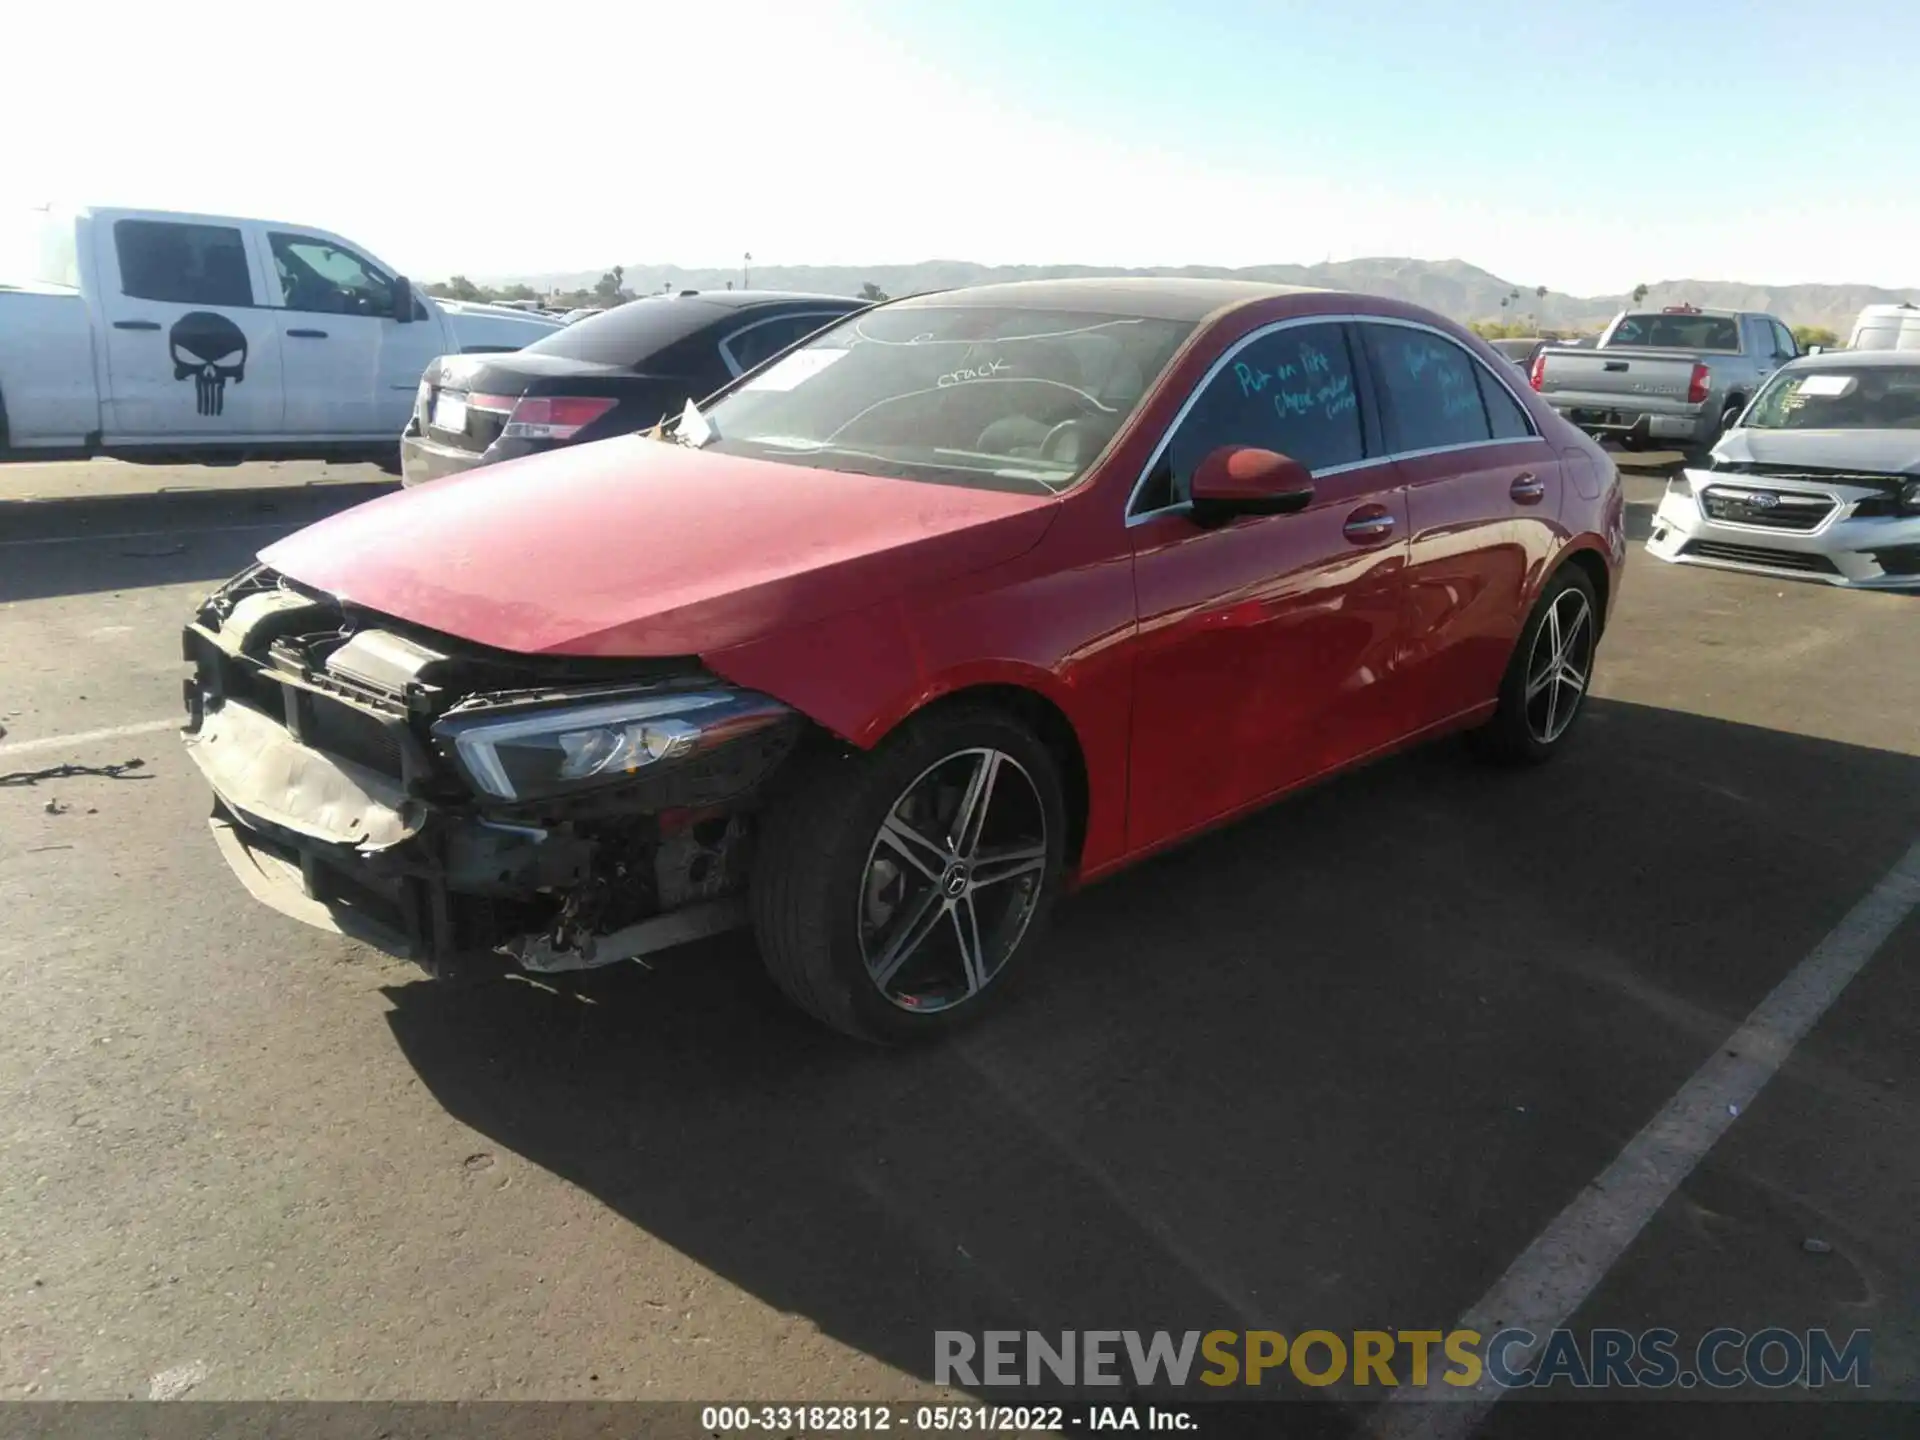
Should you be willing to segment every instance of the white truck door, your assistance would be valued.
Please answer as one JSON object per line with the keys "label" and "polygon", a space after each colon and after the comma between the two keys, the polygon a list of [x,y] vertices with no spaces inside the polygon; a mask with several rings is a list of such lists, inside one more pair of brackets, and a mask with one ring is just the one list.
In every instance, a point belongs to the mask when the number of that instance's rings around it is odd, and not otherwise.
{"label": "white truck door", "polygon": [[110,444],[221,442],[279,432],[283,403],[279,337],[275,311],[265,306],[264,285],[238,227],[213,221],[99,216],[93,230],[109,388],[103,398],[103,439]]}
{"label": "white truck door", "polygon": [[441,332],[424,306],[415,301],[413,318],[404,324],[395,313],[394,276],[331,236],[269,228],[266,240],[276,283],[283,362],[286,369],[287,427],[296,433],[358,439],[398,439],[407,422],[423,371],[443,349]]}

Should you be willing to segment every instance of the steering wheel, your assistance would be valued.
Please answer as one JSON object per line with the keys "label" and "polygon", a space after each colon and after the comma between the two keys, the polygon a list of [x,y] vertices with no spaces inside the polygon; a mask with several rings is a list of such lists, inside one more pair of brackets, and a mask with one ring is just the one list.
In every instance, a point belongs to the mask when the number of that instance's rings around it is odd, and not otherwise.
{"label": "steering wheel", "polygon": [[1091,458],[1095,437],[1085,418],[1076,417],[1059,422],[1048,431],[1040,446],[1040,458],[1055,463],[1070,465],[1081,465]]}

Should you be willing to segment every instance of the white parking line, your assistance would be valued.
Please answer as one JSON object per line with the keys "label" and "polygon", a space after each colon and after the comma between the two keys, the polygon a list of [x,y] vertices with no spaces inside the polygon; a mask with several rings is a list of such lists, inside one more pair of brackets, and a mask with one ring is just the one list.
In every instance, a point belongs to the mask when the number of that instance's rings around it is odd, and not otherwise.
{"label": "white parking line", "polygon": [[150,538],[156,536],[182,536],[300,528],[311,521],[283,520],[282,521],[203,527],[174,527],[137,531],[6,540],[0,540],[0,548],[9,548],[117,541]]}
{"label": "white parking line", "polygon": [[184,717],[174,717],[50,737],[0,744],[0,760],[22,755],[46,751],[74,748],[95,742],[161,732],[183,727]]}
{"label": "white parking line", "polygon": [[[1575,1312],[1655,1214],[1784,1063],[1789,1054],[1920,901],[1920,843],[1915,843],[1904,857],[1774,989],[1604,1171],[1552,1222],[1457,1325],[1489,1337],[1497,1330],[1521,1328],[1543,1340]],[[1396,1389],[1371,1417],[1368,1434],[1378,1440],[1447,1440],[1469,1436],[1504,1393],[1485,1373],[1475,1386]],[[1537,1348],[1514,1346],[1508,1353],[1512,1369],[1523,1370]],[[1406,1402],[1455,1400],[1416,1407]]]}

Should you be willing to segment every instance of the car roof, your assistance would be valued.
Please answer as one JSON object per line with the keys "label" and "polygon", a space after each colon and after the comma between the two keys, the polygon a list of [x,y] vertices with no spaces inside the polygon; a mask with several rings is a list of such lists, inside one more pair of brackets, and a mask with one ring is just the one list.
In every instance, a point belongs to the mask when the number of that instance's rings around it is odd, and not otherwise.
{"label": "car roof", "polygon": [[994,283],[912,296],[894,302],[895,306],[975,306],[999,308],[1074,311],[1163,319],[1198,321],[1226,308],[1290,295],[1335,293],[1320,288],[1214,278],[1133,276],[1127,277],[1081,277]]}
{"label": "car roof", "polygon": [[1821,354],[1799,357],[1790,363],[1793,369],[1888,368],[1901,367],[1920,368],[1920,351],[1914,350],[1824,350]]}
{"label": "car roof", "polygon": [[842,306],[854,307],[870,303],[854,297],[816,292],[801,291],[721,289],[717,290],[674,291],[659,295],[642,296],[638,299],[694,299],[713,305],[741,308],[763,304],[795,302],[822,302]]}

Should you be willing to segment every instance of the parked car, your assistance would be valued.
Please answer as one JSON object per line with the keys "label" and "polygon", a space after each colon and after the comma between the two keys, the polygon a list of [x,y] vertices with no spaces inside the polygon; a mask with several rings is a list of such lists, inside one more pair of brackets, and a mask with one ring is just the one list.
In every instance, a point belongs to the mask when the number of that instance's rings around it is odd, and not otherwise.
{"label": "parked car", "polygon": [[1909,301],[1898,304],[1869,306],[1864,308],[1856,320],[1848,341],[1848,348],[1854,350],[1920,350],[1920,307]]}
{"label": "parked car", "polygon": [[605,307],[578,307],[568,310],[562,314],[561,319],[564,324],[573,324],[588,317],[605,313]]}
{"label": "parked car", "polygon": [[1533,361],[1540,351],[1554,342],[1542,337],[1526,337],[1522,338],[1499,338],[1488,342],[1495,350],[1524,371],[1530,370]]}
{"label": "parked car", "polygon": [[412,485],[502,460],[651,427],[813,332],[866,304],[846,297],[743,290],[645,297],[567,326],[508,356],[446,356],[429,364],[401,441],[405,484]]}
{"label": "parked car", "polygon": [[1658,442],[1685,449],[1712,446],[1769,375],[1801,352],[1789,329],[1775,317],[1757,313],[1699,309],[1682,305],[1655,311],[1622,311],[1604,331],[1595,347],[1550,346],[1533,357],[1530,384],[1560,413],[1595,437],[1612,437],[1631,449]]}
{"label": "parked car", "polygon": [[1032,957],[1056,896],[1345,767],[1452,730],[1506,761],[1545,761],[1574,735],[1625,554],[1620,478],[1606,454],[1530,393],[1499,354],[1449,320],[1386,298],[1199,279],[1086,279],[996,285],[891,302],[845,319],[650,437],[592,444],[372,501],[280,540],[207,600],[186,630],[190,752],[213,787],[219,846],[255,896],[441,970],[498,949],[535,972],[607,965],[750,917],[768,970],[796,1003],[843,1032],[884,1042],[936,1033],[990,1004]]}
{"label": "parked car", "polygon": [[108,456],[132,460],[235,462],[248,457],[372,458],[397,469],[397,442],[427,362],[445,352],[509,351],[559,328],[549,318],[433,300],[362,248],[322,230],[263,220],[98,208],[67,215],[38,215],[40,272],[0,291],[0,459],[46,460]]}
{"label": "parked car", "polygon": [[1706,468],[1686,470],[1671,481],[1656,514],[1647,549],[1664,560],[1820,580],[1840,587],[1920,589],[1920,352],[1879,350],[1830,352],[1782,367],[1714,450]]}

